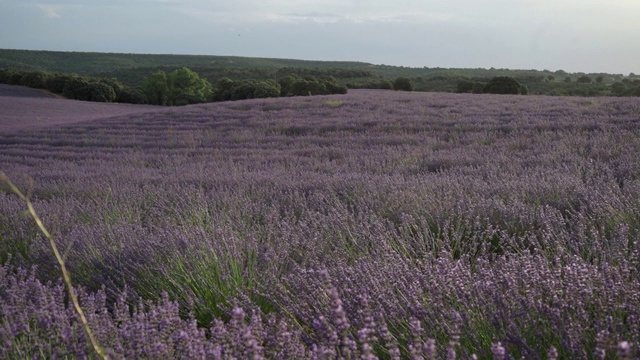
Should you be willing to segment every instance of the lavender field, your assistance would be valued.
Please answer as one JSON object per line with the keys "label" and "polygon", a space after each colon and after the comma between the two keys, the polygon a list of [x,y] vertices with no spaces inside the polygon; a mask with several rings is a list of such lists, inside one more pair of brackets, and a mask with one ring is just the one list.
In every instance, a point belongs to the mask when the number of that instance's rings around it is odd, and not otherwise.
{"label": "lavender field", "polygon": [[[640,358],[640,102],[630,98],[577,98],[425,93],[355,90],[346,95],[250,100],[128,112],[82,118],[57,121],[26,127],[15,121],[0,127],[0,170],[31,195],[34,206],[64,253],[93,332],[112,358],[269,358],[426,359],[589,358]],[[0,184],[0,264],[0,358],[69,358],[93,356],[76,315],[67,303],[56,262],[21,200]],[[12,114],[0,114],[0,123]]]}

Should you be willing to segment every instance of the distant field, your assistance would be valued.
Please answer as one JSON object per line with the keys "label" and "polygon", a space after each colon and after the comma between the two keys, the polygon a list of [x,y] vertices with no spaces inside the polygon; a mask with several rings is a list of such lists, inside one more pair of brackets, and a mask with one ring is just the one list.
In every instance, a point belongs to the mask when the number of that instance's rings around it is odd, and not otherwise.
{"label": "distant field", "polygon": [[[474,354],[489,360],[504,349],[516,358],[547,358],[552,346],[562,358],[587,358],[599,348],[615,355],[619,342],[640,340],[640,200],[640,106],[636,99],[417,93],[351,89],[347,95],[261,99],[160,108],[25,97],[0,96],[0,170],[30,192],[36,208],[65,253],[74,281],[98,297],[85,299],[100,343],[121,358],[205,358],[204,353],[245,359],[259,353],[269,358],[360,357],[372,352],[381,358],[426,356],[435,350],[443,359],[448,347],[454,347],[460,359]],[[52,357],[56,348],[72,357],[87,352],[77,321],[64,307],[64,293],[55,286],[58,276],[49,248],[23,213],[24,205],[4,187],[0,187],[0,263],[11,265],[0,268],[0,339],[0,358]],[[134,316],[129,312],[140,303],[137,296],[160,305],[139,307]],[[34,277],[15,271],[37,265]],[[36,279],[55,283],[43,286]]]}
{"label": "distant field", "polygon": [[109,104],[61,99],[57,96],[42,90],[32,89],[24,87],[0,84],[0,132],[3,131],[43,126],[58,125],[99,119],[128,114],[133,114],[159,110],[162,107],[143,105],[121,104]]}
{"label": "distant field", "polygon": [[59,98],[59,96],[44,90],[30,88],[22,86],[17,86],[4,84],[0,84],[0,97],[17,97],[40,98]]}

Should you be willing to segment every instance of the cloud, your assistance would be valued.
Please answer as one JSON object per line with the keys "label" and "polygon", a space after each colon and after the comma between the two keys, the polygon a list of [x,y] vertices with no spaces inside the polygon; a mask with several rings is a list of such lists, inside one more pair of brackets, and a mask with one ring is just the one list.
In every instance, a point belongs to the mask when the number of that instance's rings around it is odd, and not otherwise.
{"label": "cloud", "polygon": [[35,5],[37,7],[44,12],[45,16],[49,18],[60,18],[61,16],[58,11],[53,5],[39,3]]}

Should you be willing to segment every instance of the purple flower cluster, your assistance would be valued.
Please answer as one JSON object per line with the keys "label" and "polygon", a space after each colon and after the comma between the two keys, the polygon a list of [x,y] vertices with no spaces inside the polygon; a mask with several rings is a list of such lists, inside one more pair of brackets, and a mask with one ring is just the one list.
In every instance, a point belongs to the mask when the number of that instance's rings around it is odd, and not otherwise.
{"label": "purple flower cluster", "polygon": [[[29,189],[34,206],[62,249],[98,341],[115,358],[497,358],[638,358],[640,307],[640,150],[640,108],[632,98],[565,98],[392,92],[357,90],[343,96],[266,99],[200,105],[36,128],[0,129],[0,169],[24,189]],[[0,185],[0,262],[7,264],[0,273],[0,358],[49,357],[84,357],[90,352],[85,336],[66,298],[51,251],[23,212],[22,202]]]}

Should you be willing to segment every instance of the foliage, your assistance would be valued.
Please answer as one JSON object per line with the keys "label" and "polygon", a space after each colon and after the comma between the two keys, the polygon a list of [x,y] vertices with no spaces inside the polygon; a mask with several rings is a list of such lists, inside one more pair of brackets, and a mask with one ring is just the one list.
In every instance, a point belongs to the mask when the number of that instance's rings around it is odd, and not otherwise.
{"label": "foliage", "polygon": [[47,88],[51,91],[55,93],[62,94],[67,83],[73,80],[78,78],[78,76],[73,74],[53,74],[51,78],[47,83]]}
{"label": "foliage", "polygon": [[49,79],[51,78],[51,74],[41,71],[35,71],[33,72],[29,72],[25,74],[20,78],[19,85],[25,86],[33,88],[46,89],[48,84]]}
{"label": "foliage", "polygon": [[25,73],[10,68],[0,69],[0,82],[5,83],[11,85],[19,85],[21,79],[24,74]]}
{"label": "foliage", "polygon": [[239,100],[258,98],[279,97],[281,92],[280,85],[276,82],[272,80],[260,81],[253,81],[249,80],[239,81],[234,81],[228,78],[222,78],[215,85],[212,97],[213,101]]}
{"label": "foliage", "polygon": [[589,76],[583,75],[579,77],[578,78],[576,81],[578,83],[584,83],[589,84],[593,81],[592,80]]}
{"label": "foliage", "polygon": [[[319,94],[323,92],[323,85],[327,93],[345,93],[347,88],[358,89],[392,89],[394,80],[400,77],[408,79],[414,91],[445,92],[463,92],[482,93],[480,84],[486,84],[494,77],[512,77],[534,95],[606,96],[633,96],[637,93],[635,85],[622,94],[609,88],[614,82],[635,80],[636,75],[632,73],[625,77],[621,74],[585,73],[571,74],[563,70],[552,71],[546,70],[474,69],[416,68],[369,64],[358,62],[310,61],[218,56],[157,55],[6,50],[0,49],[0,65],[18,71],[11,76],[4,71],[0,71],[0,82],[18,84],[25,73],[37,71],[48,72],[54,77],[56,72],[81,74],[85,78],[115,78],[126,87],[126,94],[136,93],[135,102],[143,102],[137,89],[142,87],[144,79],[160,71],[170,74],[186,67],[213,85],[225,77],[235,82],[257,82],[274,80],[281,85],[281,96],[292,95],[291,88],[292,80],[307,80],[296,85],[297,95]],[[181,104],[202,101],[200,96],[183,93],[183,98],[177,97],[176,102]],[[113,86],[117,102],[124,102],[127,97],[120,97],[121,91]],[[273,89],[263,84],[260,97],[270,94]],[[156,96],[152,103],[162,103]],[[207,101],[220,96],[210,95]],[[596,80],[586,82],[586,77]],[[576,81],[582,77],[584,83]],[[61,93],[61,88],[53,92]],[[520,93],[526,91],[522,86]]]}
{"label": "foliage", "polygon": [[483,90],[486,84],[482,82],[478,81],[474,81],[462,80],[458,82],[457,91],[459,93],[471,93],[478,94],[483,93]]}
{"label": "foliage", "polygon": [[[85,315],[79,303],[78,299],[77,292],[72,283],[70,274],[68,271],[63,257],[59,251],[54,238],[50,233],[35,210],[31,201],[28,195],[23,194],[3,172],[0,172],[0,183],[6,183],[14,194],[17,195],[27,208],[27,212],[37,225],[39,230],[47,239],[58,264],[76,315],[80,318],[84,332],[89,339],[92,348],[99,357],[106,360],[108,358],[104,350],[97,342]],[[20,336],[13,336],[14,341]]]}
{"label": "foliage", "polygon": [[62,91],[62,95],[70,99],[82,100],[87,101],[91,101],[92,95],[90,89],[90,83],[87,79],[80,77],[70,77],[65,83]]}
{"label": "foliage", "polygon": [[320,95],[327,94],[327,89],[325,83],[321,82],[314,78],[310,78],[303,79],[298,79],[291,84],[289,96],[303,96]]}
{"label": "foliage", "polygon": [[143,91],[147,97],[150,104],[159,105],[168,105],[169,89],[169,83],[167,75],[164,71],[158,71],[143,80],[142,87]]}
{"label": "foliage", "polygon": [[112,102],[147,103],[146,97],[139,90],[130,88],[126,86],[114,78],[98,78],[73,74],[66,74],[54,73],[43,71],[24,71],[13,69],[0,69],[0,83],[4,83],[18,85],[47,90],[64,96],[71,99],[100,102]]}
{"label": "foliage", "polygon": [[393,90],[400,91],[413,91],[413,86],[411,83],[410,79],[409,79],[405,77],[399,77],[394,80],[393,85]]}
{"label": "foliage", "polygon": [[483,89],[483,93],[498,94],[521,94],[521,91],[523,91],[522,85],[516,79],[509,77],[495,77],[488,82]]}
{"label": "foliage", "polygon": [[198,74],[187,68],[183,67],[170,73],[168,77],[168,105],[172,105],[177,106],[205,102],[210,98],[212,89],[210,83],[205,79],[201,79]]}

